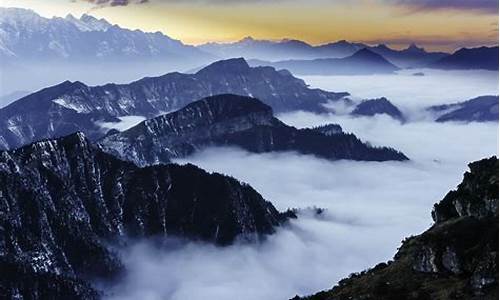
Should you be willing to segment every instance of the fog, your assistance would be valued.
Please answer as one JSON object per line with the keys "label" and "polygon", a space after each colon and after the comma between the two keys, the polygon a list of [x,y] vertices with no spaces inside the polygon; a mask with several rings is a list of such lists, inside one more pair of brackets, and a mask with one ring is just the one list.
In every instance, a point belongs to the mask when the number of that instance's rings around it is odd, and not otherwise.
{"label": "fog", "polygon": [[[421,69],[400,70],[396,74],[380,75],[345,76],[300,76],[312,87],[333,91],[347,91],[356,99],[365,99],[385,97],[411,117],[418,118],[418,116],[411,116],[419,110],[427,106],[463,101],[482,95],[498,95],[498,71],[474,70],[447,70]],[[425,76],[414,76],[413,74],[421,72]]]}
{"label": "fog", "polygon": [[496,123],[447,124],[416,122],[403,125],[386,117],[354,119],[300,112],[278,116],[284,121],[299,127],[335,122],[375,145],[389,145],[405,152],[413,161],[407,162],[377,162],[329,161],[293,153],[269,154],[252,154],[238,149],[222,148],[208,149],[178,163],[192,162],[208,170],[228,174],[250,184],[281,211],[290,207],[304,208],[313,206],[326,208],[327,212],[319,218],[305,212],[287,227],[280,229],[264,243],[257,245],[236,245],[223,248],[197,243],[190,243],[173,248],[160,250],[146,243],[138,243],[122,253],[129,272],[127,277],[112,293],[110,299],[288,299],[297,294],[308,294],[331,287],[340,279],[353,272],[362,270],[392,258],[404,237],[421,232],[432,224],[430,213],[433,205],[460,182],[467,163],[497,153],[498,128]]}

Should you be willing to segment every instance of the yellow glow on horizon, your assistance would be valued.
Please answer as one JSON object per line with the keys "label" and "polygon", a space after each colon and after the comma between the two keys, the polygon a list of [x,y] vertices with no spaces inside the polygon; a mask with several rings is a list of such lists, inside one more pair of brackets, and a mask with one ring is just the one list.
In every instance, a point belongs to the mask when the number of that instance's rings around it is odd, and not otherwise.
{"label": "yellow glow on horizon", "polygon": [[[490,44],[498,44],[498,16],[467,11],[453,11],[447,10],[414,12],[410,13],[400,8],[371,1],[366,1],[356,4],[337,4],[324,1],[322,5],[308,5],[301,1],[279,2],[270,3],[262,2],[231,4],[189,4],[178,2],[165,4],[153,3],[146,5],[130,5],[126,7],[119,7],[95,9],[88,12],[97,17],[104,17],[112,23],[116,23],[123,27],[151,31],[161,31],[174,38],[179,39],[188,44],[199,44],[212,41],[227,42],[238,40],[246,36],[251,36],[257,39],[275,39],[290,38],[299,39],[314,44],[319,44],[344,39],[352,41],[366,41],[374,43],[386,41],[392,45],[402,47],[412,40],[425,47],[434,50],[452,50],[459,45]],[[90,6],[81,2],[75,3],[68,0],[26,0],[22,2],[45,16],[49,14],[63,16],[69,12],[79,15],[89,10]],[[5,6],[20,1],[7,0],[0,0],[0,6]]]}

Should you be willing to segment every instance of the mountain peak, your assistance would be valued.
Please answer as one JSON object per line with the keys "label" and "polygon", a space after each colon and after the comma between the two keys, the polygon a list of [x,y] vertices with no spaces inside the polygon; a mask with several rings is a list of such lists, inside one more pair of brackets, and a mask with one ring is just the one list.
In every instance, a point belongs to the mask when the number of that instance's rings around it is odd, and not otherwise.
{"label": "mountain peak", "polygon": [[213,63],[200,70],[195,74],[211,73],[215,72],[232,73],[246,72],[246,71],[250,70],[250,67],[244,58],[240,57],[241,58],[233,58],[225,60],[221,60]]}
{"label": "mountain peak", "polygon": [[415,43],[411,43],[408,47],[409,48],[405,49],[406,51],[417,52],[423,52],[426,50],[423,48],[418,47]]}
{"label": "mountain peak", "polygon": [[365,59],[378,59],[383,57],[367,48],[363,48],[354,53],[351,57],[353,57]]}

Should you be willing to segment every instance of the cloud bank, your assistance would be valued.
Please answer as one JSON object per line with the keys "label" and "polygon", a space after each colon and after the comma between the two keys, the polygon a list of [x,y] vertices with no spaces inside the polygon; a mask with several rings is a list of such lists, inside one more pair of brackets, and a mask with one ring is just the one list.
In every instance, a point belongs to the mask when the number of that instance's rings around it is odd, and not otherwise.
{"label": "cloud bank", "polygon": [[365,118],[353,119],[303,113],[281,115],[283,120],[299,127],[335,122],[373,143],[393,146],[404,151],[412,158],[412,162],[377,162],[329,161],[293,153],[269,154],[252,154],[238,149],[212,148],[180,162],[192,162],[208,170],[222,172],[249,183],[280,209],[315,206],[327,208],[326,214],[320,217],[305,214],[260,245],[239,244],[224,248],[198,243],[182,243],[160,248],[146,242],[138,242],[122,253],[129,272],[123,282],[112,290],[109,299],[220,299],[263,300],[288,299],[297,294],[308,294],[331,287],[338,280],[355,271],[359,271],[391,258],[404,237],[422,232],[431,224],[430,212],[433,204],[459,183],[468,162],[497,153],[498,124],[443,124],[420,122],[402,125],[387,118]]}

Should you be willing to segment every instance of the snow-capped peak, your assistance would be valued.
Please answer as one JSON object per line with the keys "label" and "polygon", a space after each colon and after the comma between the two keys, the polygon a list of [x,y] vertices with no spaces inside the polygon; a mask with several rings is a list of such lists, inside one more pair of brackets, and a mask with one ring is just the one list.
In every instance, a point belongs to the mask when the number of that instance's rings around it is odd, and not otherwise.
{"label": "snow-capped peak", "polygon": [[65,19],[70,22],[74,24],[80,31],[105,31],[112,27],[112,24],[103,19],[98,19],[92,16],[87,14],[83,14],[79,19],[70,14],[68,15],[67,15]]}

